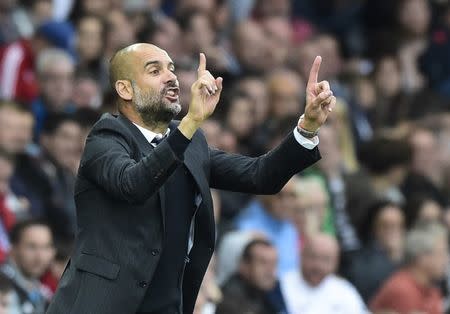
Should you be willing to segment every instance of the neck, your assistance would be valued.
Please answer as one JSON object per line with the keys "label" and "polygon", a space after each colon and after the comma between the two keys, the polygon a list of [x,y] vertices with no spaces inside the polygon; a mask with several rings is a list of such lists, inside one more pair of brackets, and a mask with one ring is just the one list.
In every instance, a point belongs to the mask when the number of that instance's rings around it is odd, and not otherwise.
{"label": "neck", "polygon": [[417,283],[421,286],[426,287],[428,287],[432,285],[432,280],[418,268],[413,266],[411,266],[410,268],[409,266],[409,271],[412,276]]}
{"label": "neck", "polygon": [[140,115],[135,111],[133,110],[128,110],[124,108],[120,110],[119,110],[121,114],[125,115],[129,120],[138,125],[155,133],[165,134],[166,131],[168,127],[168,123],[166,122],[161,122],[157,121],[153,122],[144,122]]}

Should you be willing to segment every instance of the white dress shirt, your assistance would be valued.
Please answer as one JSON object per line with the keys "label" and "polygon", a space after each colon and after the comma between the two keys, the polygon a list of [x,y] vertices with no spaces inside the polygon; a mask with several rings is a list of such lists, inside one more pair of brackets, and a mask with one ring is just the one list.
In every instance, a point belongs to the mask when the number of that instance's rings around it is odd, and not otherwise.
{"label": "white dress shirt", "polygon": [[280,281],[281,289],[289,314],[364,314],[369,313],[362,299],[355,288],[347,281],[333,274],[326,277],[318,286],[314,287],[310,286],[304,279],[300,271],[295,270],[285,274]]}

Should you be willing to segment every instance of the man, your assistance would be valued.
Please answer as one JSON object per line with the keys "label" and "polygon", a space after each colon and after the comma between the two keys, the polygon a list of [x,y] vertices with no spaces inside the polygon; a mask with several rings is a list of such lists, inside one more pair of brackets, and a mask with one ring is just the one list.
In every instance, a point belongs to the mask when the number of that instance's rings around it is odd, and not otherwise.
{"label": "man", "polygon": [[267,240],[261,239],[255,239],[249,242],[244,249],[237,273],[228,280],[222,288],[223,296],[223,301],[217,307],[216,314],[241,313],[254,313],[262,314],[277,313],[275,306],[270,301],[269,296],[269,292],[275,289],[277,281],[276,273],[277,257],[277,251]]}
{"label": "man", "polygon": [[449,251],[448,253],[447,234],[446,229],[440,225],[435,223],[418,225],[407,234],[405,246],[405,255],[406,265],[385,282],[385,283],[372,300],[370,304],[371,309],[375,312],[388,311],[394,311],[400,313],[421,313],[434,314],[443,313],[443,300],[440,292],[434,283],[444,278],[448,263]]}
{"label": "man", "polygon": [[81,141],[82,133],[81,125],[73,116],[63,113],[50,113],[46,119],[41,132],[40,141],[42,149],[42,153],[39,160],[39,164],[45,175],[46,180],[52,188],[50,198],[51,202],[48,205],[46,214],[53,231],[59,236],[66,236],[73,237],[76,230],[76,220],[75,205],[73,197],[76,170],[78,167],[81,155],[82,147]]}
{"label": "man", "polygon": [[277,149],[259,158],[249,158],[209,149],[202,133],[196,132],[204,120],[212,114],[219,99],[222,87],[222,78],[214,78],[206,69],[206,56],[201,53],[197,80],[191,88],[192,97],[187,115],[179,123],[171,121],[181,108],[178,99],[179,90],[173,62],[164,50],[149,44],[135,44],[118,51],[110,62],[110,80],[119,97],[118,104],[120,116],[106,115],[96,124],[88,137],[78,174],[75,191],[78,223],[77,239],[71,261],[62,278],[57,292],[48,313],[66,313],[69,308],[72,313],[120,314],[131,313],[192,313],[201,282],[214,249],[215,235],[211,195],[208,187],[263,194],[277,193],[292,175],[310,165],[320,158],[315,142],[299,136],[301,131],[305,136],[312,135],[324,123],[335,102],[327,82],[316,83],[321,57],[314,63],[308,88],[307,110],[295,134],[309,149],[298,143],[293,132]]}
{"label": "man", "polygon": [[36,63],[36,70],[40,85],[40,96],[32,102],[31,107],[36,120],[35,129],[35,138],[38,139],[43,126],[44,122],[49,114],[55,112],[70,112],[74,110],[71,100],[74,85],[73,82],[75,68],[75,64],[70,54],[61,49],[53,48],[49,48],[44,50],[38,55]]}
{"label": "man", "polygon": [[329,235],[323,234],[316,234],[308,239],[302,252],[301,270],[292,271],[281,278],[281,289],[286,302],[288,312],[292,314],[313,314],[317,313],[326,314],[362,314],[367,312],[364,303],[354,287],[350,283],[334,274],[338,265],[339,253],[339,248],[336,240]]}
{"label": "man", "polygon": [[256,200],[250,203],[249,206],[243,209],[241,214],[237,217],[236,224],[238,230],[245,231],[258,231],[264,234],[273,244],[276,248],[278,253],[278,274],[281,275],[295,268],[299,264],[298,234],[294,225],[289,219],[294,207],[296,203],[296,196],[294,179],[291,179],[282,189],[277,195],[265,195],[260,197],[260,201]]}
{"label": "man", "polygon": [[0,272],[7,277],[14,287],[15,295],[15,299],[20,301],[21,313],[43,314],[48,303],[49,291],[40,283],[39,279],[45,272],[49,266],[54,256],[54,252],[52,234],[48,225],[42,221],[34,220],[26,220],[15,225],[10,234],[10,240],[12,244],[9,261],[0,267]]}

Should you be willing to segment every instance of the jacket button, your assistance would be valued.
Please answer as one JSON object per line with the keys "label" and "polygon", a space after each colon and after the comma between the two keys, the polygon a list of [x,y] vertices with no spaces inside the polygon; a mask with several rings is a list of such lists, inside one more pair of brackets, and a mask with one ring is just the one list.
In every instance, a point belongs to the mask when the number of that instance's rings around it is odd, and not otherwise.
{"label": "jacket button", "polygon": [[155,249],[151,251],[152,256],[154,256],[158,255],[159,251],[160,250]]}
{"label": "jacket button", "polygon": [[139,284],[139,285],[141,288],[145,288],[148,287],[148,282],[144,281],[140,281]]}

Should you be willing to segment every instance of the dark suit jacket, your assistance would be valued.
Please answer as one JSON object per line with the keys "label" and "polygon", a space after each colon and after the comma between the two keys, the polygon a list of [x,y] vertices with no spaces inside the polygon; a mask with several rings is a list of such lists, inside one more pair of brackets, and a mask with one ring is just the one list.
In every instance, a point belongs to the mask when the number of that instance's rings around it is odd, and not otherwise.
{"label": "dark suit jacket", "polygon": [[79,170],[75,191],[78,225],[75,248],[69,264],[64,273],[53,301],[47,313],[52,314],[134,314],[144,296],[158,262],[163,240],[165,201],[164,196],[164,183],[179,165],[184,163],[193,176],[202,199],[195,217],[194,245],[189,255],[190,260],[185,269],[183,289],[183,303],[184,313],[192,313],[201,282],[214,249],[215,239],[215,228],[210,187],[259,194],[270,194],[278,192],[294,174],[316,162],[320,157],[318,149],[308,150],[297,143],[292,133],[277,148],[258,158],[250,158],[209,148],[201,131],[197,131],[189,143],[176,128],[176,122],[169,124],[172,131],[167,139],[154,148],[150,145],[142,134],[128,119],[121,115],[117,117],[107,114],[100,119],[89,134]]}

